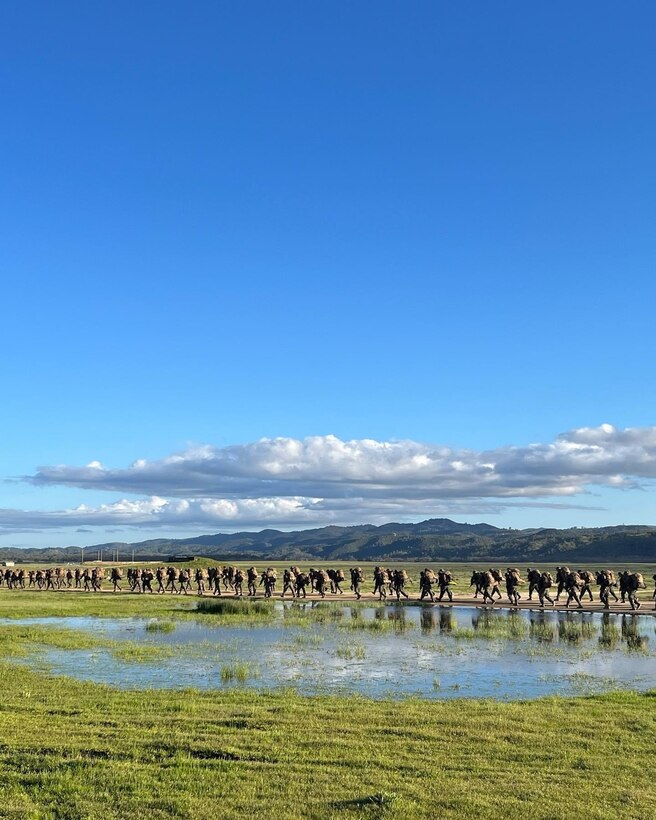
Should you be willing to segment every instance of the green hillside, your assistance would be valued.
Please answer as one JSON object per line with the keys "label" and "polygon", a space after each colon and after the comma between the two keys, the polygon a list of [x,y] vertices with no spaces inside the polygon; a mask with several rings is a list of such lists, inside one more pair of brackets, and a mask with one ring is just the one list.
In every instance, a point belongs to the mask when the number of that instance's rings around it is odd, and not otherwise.
{"label": "green hillside", "polygon": [[[86,560],[94,558],[101,552],[104,560],[111,560],[118,549],[120,561],[131,558],[134,550],[135,559],[164,560],[172,556],[204,555],[217,560],[254,559],[305,561],[309,560],[467,562],[471,561],[564,562],[656,562],[656,527],[638,525],[597,528],[545,529],[518,530],[497,528],[488,524],[462,524],[446,519],[432,519],[417,523],[391,523],[380,526],[366,525],[343,527],[336,526],[292,532],[286,532],[270,529],[259,532],[221,533],[182,539],[157,539],[128,544],[112,542],[85,547]],[[0,549],[0,560],[59,562],[79,562],[81,554],[80,547],[29,549]]]}

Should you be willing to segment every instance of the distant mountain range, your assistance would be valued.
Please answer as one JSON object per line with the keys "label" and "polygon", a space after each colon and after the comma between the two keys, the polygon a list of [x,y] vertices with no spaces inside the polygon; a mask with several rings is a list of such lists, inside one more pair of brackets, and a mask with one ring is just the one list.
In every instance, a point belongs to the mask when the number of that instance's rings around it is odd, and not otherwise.
{"label": "distant mountain range", "polygon": [[[461,524],[448,519],[431,519],[418,523],[391,523],[380,526],[366,525],[342,527],[335,526],[291,532],[269,529],[258,532],[204,535],[186,539],[156,539],[134,543],[112,542],[85,547],[85,558],[93,561],[101,550],[104,561],[111,561],[117,549],[121,562],[131,559],[134,550],[135,559],[164,561],[174,555],[179,557],[204,556],[220,561],[239,560],[286,560],[300,562],[326,560],[338,562],[365,561],[403,561],[442,562],[487,561],[531,563],[618,562],[656,562],[656,527],[634,525],[596,528],[504,530],[488,524]],[[79,547],[61,548],[0,548],[0,560],[41,561],[56,563],[79,562],[81,551]]]}

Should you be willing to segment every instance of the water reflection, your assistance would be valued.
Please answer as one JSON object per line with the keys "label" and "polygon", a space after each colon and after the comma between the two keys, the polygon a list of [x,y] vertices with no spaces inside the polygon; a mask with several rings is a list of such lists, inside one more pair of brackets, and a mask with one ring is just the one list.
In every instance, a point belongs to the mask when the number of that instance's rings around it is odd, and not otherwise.
{"label": "water reflection", "polygon": [[649,637],[639,631],[639,622],[637,616],[630,614],[622,614],[621,619],[621,629],[622,639],[626,641],[628,648],[633,651],[643,651],[647,649]]}
{"label": "water reflection", "polygon": [[552,643],[557,638],[557,628],[553,621],[553,616],[542,610],[537,612],[530,612],[529,617],[529,635],[532,640],[539,642]]}
{"label": "water reflection", "polygon": [[393,625],[396,632],[403,633],[407,630],[408,626],[407,612],[408,608],[402,605],[400,606],[383,608],[378,611],[387,612],[388,621],[392,622]]}
{"label": "water reflection", "polygon": [[426,606],[421,608],[420,613],[420,622],[422,634],[428,634],[437,627],[437,619],[435,613],[435,609],[431,606]]}
{"label": "water reflection", "polygon": [[620,642],[621,638],[621,634],[617,624],[617,617],[613,616],[609,613],[603,613],[601,617],[601,622],[599,639],[599,643],[603,648],[612,649],[616,648]]}
{"label": "water reflection", "polygon": [[441,633],[450,633],[458,628],[458,623],[453,609],[449,607],[436,607],[432,605],[424,605],[420,611],[420,622],[422,634],[429,634],[436,629]]}
{"label": "water reflection", "polygon": [[440,614],[439,621],[440,631],[446,633],[450,633],[457,629],[458,625],[454,610],[447,608],[440,608]]}
{"label": "water reflection", "polygon": [[580,644],[584,642],[592,640],[596,637],[596,628],[594,624],[594,620],[597,616],[591,613],[569,612],[561,612],[557,614],[559,618],[558,629],[559,640],[565,643]]}

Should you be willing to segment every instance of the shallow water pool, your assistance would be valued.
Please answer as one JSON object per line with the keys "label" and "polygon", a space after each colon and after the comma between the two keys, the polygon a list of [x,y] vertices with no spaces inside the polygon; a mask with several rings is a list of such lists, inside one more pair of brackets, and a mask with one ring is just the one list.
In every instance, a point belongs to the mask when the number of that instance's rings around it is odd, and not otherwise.
{"label": "shallow water pool", "polygon": [[44,644],[16,661],[57,673],[122,688],[178,688],[221,689],[238,686],[261,690],[291,687],[304,694],[355,693],[378,698],[398,697],[526,699],[553,694],[582,694],[620,688],[656,689],[655,618],[630,614],[492,610],[442,606],[341,606],[315,603],[276,603],[273,620],[232,626],[212,626],[211,619],[171,621],[171,632],[159,631],[152,620],[73,617],[10,620],[0,619],[2,625],[50,625],[84,631],[115,642],[130,642],[131,652],[128,660],[111,649],[55,649]]}

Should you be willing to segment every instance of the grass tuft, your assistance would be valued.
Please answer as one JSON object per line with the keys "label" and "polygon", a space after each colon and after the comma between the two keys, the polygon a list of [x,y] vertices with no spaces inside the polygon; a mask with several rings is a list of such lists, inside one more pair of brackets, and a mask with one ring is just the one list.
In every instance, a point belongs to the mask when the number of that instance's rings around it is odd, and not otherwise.
{"label": "grass tuft", "polygon": [[274,614],[273,606],[267,602],[246,600],[242,598],[215,598],[199,600],[196,608],[199,613],[239,618],[256,618],[263,619],[272,618]]}
{"label": "grass tuft", "polygon": [[256,677],[255,673],[247,663],[242,663],[238,662],[232,664],[223,666],[221,670],[221,679],[223,683],[228,683],[236,681],[242,683],[251,678]]}
{"label": "grass tuft", "polygon": [[169,621],[150,621],[146,626],[146,632],[155,633],[171,633],[175,631],[176,627],[174,623]]}

